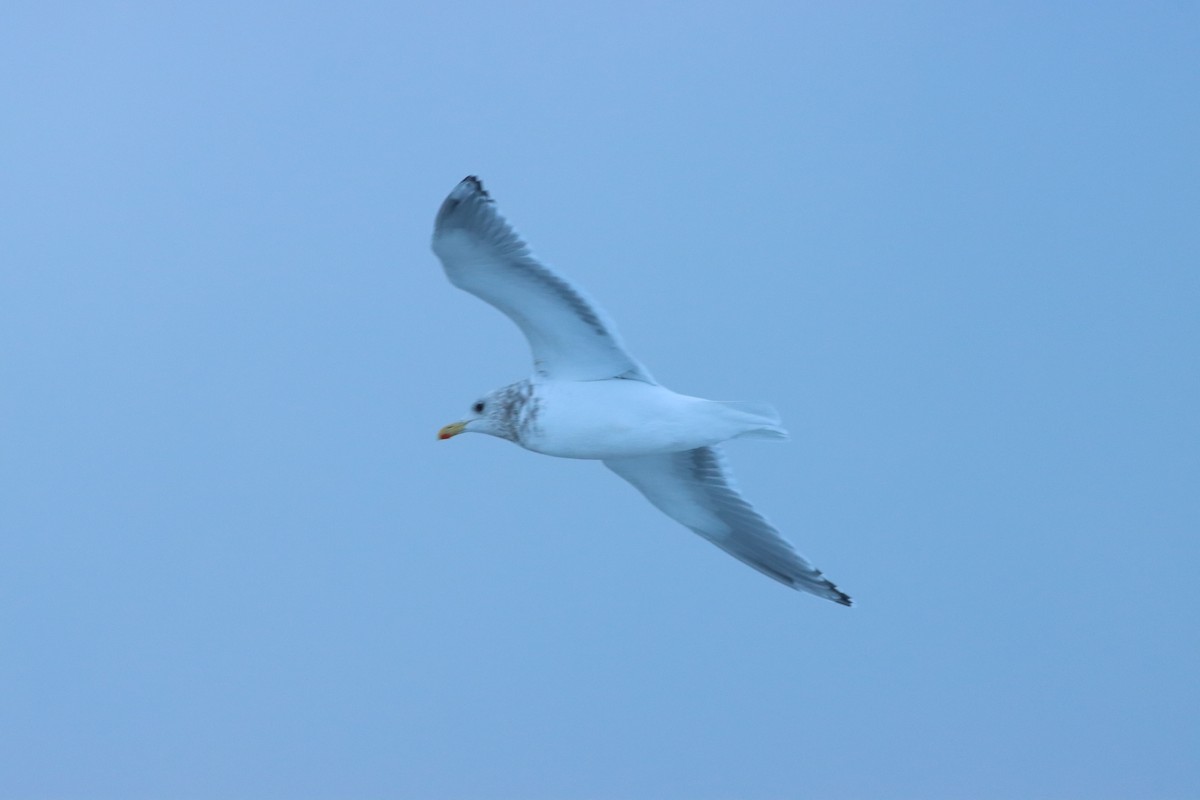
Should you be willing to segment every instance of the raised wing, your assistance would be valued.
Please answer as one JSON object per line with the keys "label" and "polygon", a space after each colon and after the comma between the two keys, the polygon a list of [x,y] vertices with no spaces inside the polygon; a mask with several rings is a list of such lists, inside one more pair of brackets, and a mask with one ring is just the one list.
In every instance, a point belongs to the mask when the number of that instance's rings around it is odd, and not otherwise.
{"label": "raised wing", "polygon": [[536,373],[548,378],[567,380],[597,380],[620,377],[655,383],[649,373],[626,352],[614,328],[602,311],[585,297],[583,293],[539,261],[501,215],[478,179],[473,176],[464,179],[449,195],[437,213],[432,246],[452,284],[475,295],[502,311],[518,325],[530,343]]}
{"label": "raised wing", "polygon": [[736,489],[719,448],[704,447],[687,451],[604,461],[607,467],[632,484],[657,508],[730,554],[785,585],[849,606],[852,600],[795,550],[788,541],[744,500]]}

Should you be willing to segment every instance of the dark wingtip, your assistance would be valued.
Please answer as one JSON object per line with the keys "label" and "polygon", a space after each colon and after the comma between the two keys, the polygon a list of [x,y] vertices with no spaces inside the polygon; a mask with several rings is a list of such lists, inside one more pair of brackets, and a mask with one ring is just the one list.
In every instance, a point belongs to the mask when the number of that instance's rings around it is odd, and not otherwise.
{"label": "dark wingtip", "polygon": [[483,186],[481,181],[475,175],[469,175],[458,183],[442,203],[435,220],[435,235],[464,202],[475,201],[481,201],[487,206],[494,206],[494,202]]}
{"label": "dark wingtip", "polygon": [[477,192],[486,198],[490,198],[490,196],[484,187],[480,179],[474,175],[467,175],[461,183],[470,184],[473,190]]}
{"label": "dark wingtip", "polygon": [[[820,591],[809,587],[808,591],[848,607],[853,606],[853,600],[849,595],[842,591],[831,581],[824,577],[821,571],[817,570],[814,577],[819,580],[816,581],[824,591]],[[799,590],[806,588],[797,583],[792,583],[793,587]],[[826,590],[829,594],[825,594]]]}
{"label": "dark wingtip", "polygon": [[848,607],[852,606],[853,602],[850,596],[839,589],[831,582],[826,579],[824,579],[825,587],[834,595],[828,599]]}

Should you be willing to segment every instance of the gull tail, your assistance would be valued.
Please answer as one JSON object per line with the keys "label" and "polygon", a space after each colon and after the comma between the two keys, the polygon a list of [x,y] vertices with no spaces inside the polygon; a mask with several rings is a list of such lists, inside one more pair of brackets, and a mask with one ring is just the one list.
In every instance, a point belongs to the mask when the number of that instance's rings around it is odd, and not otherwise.
{"label": "gull tail", "polygon": [[770,403],[734,401],[714,401],[736,414],[747,427],[745,431],[738,434],[733,438],[747,438],[781,440],[788,438],[788,434],[782,423],[778,412]]}

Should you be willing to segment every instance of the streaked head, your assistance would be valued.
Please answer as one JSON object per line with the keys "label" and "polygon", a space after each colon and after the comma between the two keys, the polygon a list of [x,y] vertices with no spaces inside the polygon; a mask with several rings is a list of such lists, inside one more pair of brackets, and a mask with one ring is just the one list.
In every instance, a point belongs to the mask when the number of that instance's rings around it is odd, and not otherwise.
{"label": "streaked head", "polygon": [[471,405],[471,416],[443,427],[438,431],[438,438],[443,440],[451,438],[465,432],[478,432],[510,440],[515,440],[513,417],[515,412],[512,403],[508,401],[511,395],[510,386],[487,394]]}

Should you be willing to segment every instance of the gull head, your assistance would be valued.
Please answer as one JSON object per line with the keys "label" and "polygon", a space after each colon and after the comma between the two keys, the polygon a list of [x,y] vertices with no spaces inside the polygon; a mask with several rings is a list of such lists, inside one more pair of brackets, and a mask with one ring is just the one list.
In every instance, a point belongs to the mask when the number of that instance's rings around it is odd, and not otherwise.
{"label": "gull head", "polygon": [[528,382],[524,381],[499,389],[475,401],[471,407],[471,415],[465,419],[445,426],[438,431],[438,439],[445,440],[465,432],[474,432],[487,434],[511,441],[517,441],[517,428],[524,402],[529,397]]}

